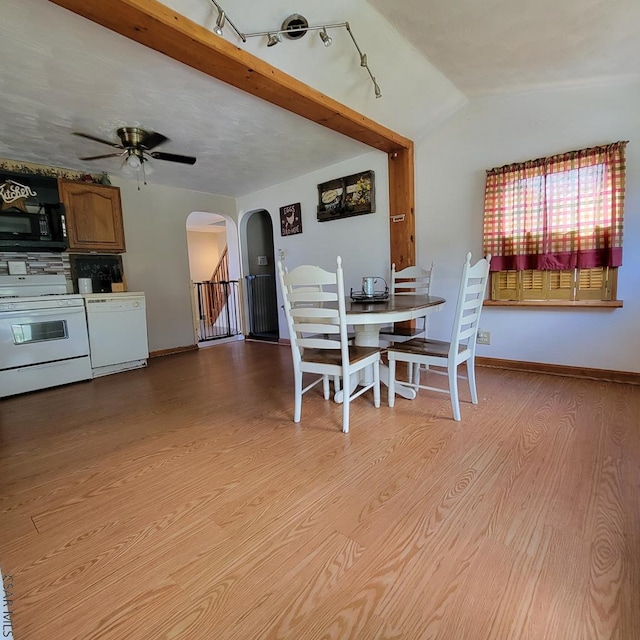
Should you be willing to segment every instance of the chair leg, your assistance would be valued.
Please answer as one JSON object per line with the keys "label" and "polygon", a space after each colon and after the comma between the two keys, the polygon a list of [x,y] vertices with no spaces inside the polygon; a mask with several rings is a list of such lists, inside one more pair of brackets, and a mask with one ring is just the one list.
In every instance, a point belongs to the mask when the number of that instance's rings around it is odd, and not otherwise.
{"label": "chair leg", "polygon": [[302,372],[294,372],[294,394],[295,392],[294,401],[294,422],[299,423],[301,419],[302,390]]}
{"label": "chair leg", "polygon": [[329,376],[327,375],[323,375],[323,395],[325,400],[329,400],[330,396],[330,387]]}
{"label": "chair leg", "polygon": [[342,430],[345,434],[349,432],[349,411],[350,399],[349,390],[345,387],[343,391],[343,423]]}
{"label": "chair leg", "polygon": [[334,379],[334,393],[336,393],[340,391],[341,387],[340,376],[335,374]]}
{"label": "chair leg", "polygon": [[395,359],[389,358],[388,363],[388,373],[389,377],[388,384],[388,401],[389,407],[394,407],[395,399],[395,383],[396,367],[396,363]]}
{"label": "chair leg", "polygon": [[457,370],[457,365],[450,363],[448,367],[449,388],[451,400],[451,404],[454,418],[457,421],[461,421],[461,417],[459,405],[458,387]]}
{"label": "chair leg", "polygon": [[469,386],[472,402],[474,404],[478,404],[478,399],[476,386],[475,367],[475,363],[474,358],[470,358],[466,363],[467,367],[467,374]]}
{"label": "chair leg", "polygon": [[374,382],[374,406],[379,409],[380,406],[380,365],[379,361],[376,361],[373,366]]}
{"label": "chair leg", "polygon": [[414,367],[411,363],[407,363],[407,380],[408,384],[412,384],[413,382]]}
{"label": "chair leg", "polygon": [[[413,374],[413,380],[414,384],[418,385],[420,384],[421,364],[417,363],[413,365],[412,364],[414,373]],[[416,387],[416,392],[417,394],[418,390]]]}

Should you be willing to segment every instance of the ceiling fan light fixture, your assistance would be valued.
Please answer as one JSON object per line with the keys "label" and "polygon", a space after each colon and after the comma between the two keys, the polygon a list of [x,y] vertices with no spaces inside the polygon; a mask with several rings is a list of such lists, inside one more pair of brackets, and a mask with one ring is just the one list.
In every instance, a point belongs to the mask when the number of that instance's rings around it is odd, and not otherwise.
{"label": "ceiling fan light fixture", "polygon": [[130,151],[127,156],[125,160],[125,164],[131,169],[136,171],[140,169],[142,165],[142,160],[134,151]]}
{"label": "ceiling fan light fixture", "polygon": [[324,28],[319,32],[319,36],[322,41],[323,42],[325,47],[329,47],[332,43],[332,39],[327,32],[326,27],[322,27]]}
{"label": "ceiling fan light fixture", "polygon": [[127,177],[136,177],[140,188],[140,178],[142,177],[143,184],[147,184],[146,177],[152,174],[154,168],[150,162],[150,158],[171,162],[189,165],[195,164],[196,158],[192,156],[154,151],[157,147],[169,141],[167,137],[160,133],[143,129],[137,126],[131,127],[121,127],[117,129],[116,134],[120,139],[120,143],[115,143],[92,135],[74,131],[73,134],[118,149],[115,153],[84,157],[83,160],[99,160],[105,158],[119,157],[121,161],[120,171]]}
{"label": "ceiling fan light fixture", "polygon": [[147,158],[143,158],[143,161],[142,168],[146,175],[147,176],[151,176],[154,172],[154,168],[152,164]]}
{"label": "ceiling fan light fixture", "polygon": [[130,177],[134,176],[137,172],[137,170],[131,167],[128,163],[126,157],[122,162],[120,169],[122,173],[125,177]]}

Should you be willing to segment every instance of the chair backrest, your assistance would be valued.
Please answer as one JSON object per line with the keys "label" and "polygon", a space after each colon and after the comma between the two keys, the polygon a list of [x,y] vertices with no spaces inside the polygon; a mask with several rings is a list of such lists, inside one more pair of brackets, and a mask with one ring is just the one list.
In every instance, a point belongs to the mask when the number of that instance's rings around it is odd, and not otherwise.
{"label": "chair backrest", "polygon": [[395,263],[392,264],[391,273],[391,292],[396,295],[416,294],[425,295],[429,295],[433,270],[433,261],[428,270],[417,266],[410,266],[397,272],[395,268]]}
{"label": "chair backrest", "polygon": [[489,254],[474,265],[471,264],[472,255],[469,251],[466,256],[461,279],[450,345],[449,358],[453,357],[458,353],[460,345],[465,345],[471,353],[471,358],[475,353],[477,332],[488,280],[491,255]]}
{"label": "chair backrest", "polygon": [[[278,262],[278,274],[284,301],[284,306],[289,332],[293,357],[296,362],[301,361],[304,348],[342,350],[342,360],[348,361],[348,344],[343,273],[341,259],[338,255],[336,273],[329,272],[317,266],[301,265],[288,272],[284,268],[281,262]],[[334,290],[324,290],[328,286]]]}

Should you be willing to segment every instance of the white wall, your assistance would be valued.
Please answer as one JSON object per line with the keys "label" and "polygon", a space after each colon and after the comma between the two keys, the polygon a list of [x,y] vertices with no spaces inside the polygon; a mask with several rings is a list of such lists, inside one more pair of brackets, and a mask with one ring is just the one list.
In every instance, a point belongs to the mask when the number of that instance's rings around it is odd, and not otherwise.
{"label": "white wall", "polygon": [[423,262],[433,259],[436,266],[433,292],[452,300],[443,312],[432,317],[430,328],[435,337],[447,337],[453,312],[456,287],[465,253],[470,249],[477,258],[482,250],[482,225],[485,170],[496,166],[627,139],[627,188],[623,266],[619,270],[618,297],[624,301],[623,309],[580,309],[484,308],[481,327],[491,332],[491,346],[479,346],[478,356],[635,372],[640,371],[640,176],[640,84],[626,85],[490,97],[473,100],[433,134],[416,145],[416,182],[417,252]]}
{"label": "white wall", "polygon": [[226,233],[199,232],[195,231],[187,231],[188,255],[191,281],[198,282],[208,281],[211,277],[226,243]]}
{"label": "white wall", "polygon": [[152,185],[142,186],[138,192],[136,182],[113,178],[113,184],[121,188],[121,194],[127,251],[123,258],[128,288],[133,291],[144,291],[146,295],[150,352],[194,344],[189,267],[186,231],[186,219],[192,211],[199,211],[224,214],[236,219],[235,199],[198,192]]}
{"label": "white wall", "polygon": [[[366,275],[383,276],[387,281],[390,269],[389,254],[390,249],[388,177],[387,156],[381,152],[374,151],[358,158],[347,161],[238,199],[242,229],[242,216],[258,209],[265,209],[272,216],[276,261],[282,249],[285,253],[285,264],[291,269],[300,264],[314,264],[335,272],[336,256],[340,255],[343,260],[346,290],[361,288],[361,278]],[[376,209],[374,213],[326,222],[317,222],[318,184],[329,180],[372,169],[375,173]],[[302,211],[302,234],[285,237],[280,236],[279,207],[300,202]],[[281,337],[288,337],[284,315],[281,309],[279,321]],[[278,287],[279,306],[281,303],[281,295]]]}

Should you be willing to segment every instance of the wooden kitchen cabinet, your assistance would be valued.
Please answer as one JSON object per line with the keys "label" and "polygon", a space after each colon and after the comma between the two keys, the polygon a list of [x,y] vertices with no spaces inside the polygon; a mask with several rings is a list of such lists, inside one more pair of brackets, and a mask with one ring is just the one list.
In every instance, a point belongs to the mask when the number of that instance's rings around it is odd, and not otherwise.
{"label": "wooden kitchen cabinet", "polygon": [[59,197],[65,208],[69,251],[122,253],[126,250],[121,206],[120,191],[117,187],[58,179]]}

